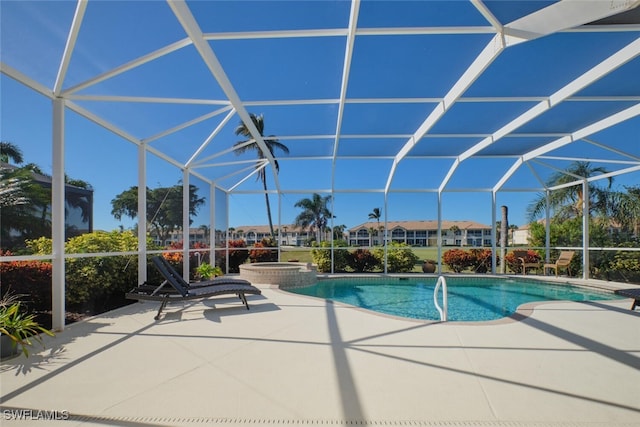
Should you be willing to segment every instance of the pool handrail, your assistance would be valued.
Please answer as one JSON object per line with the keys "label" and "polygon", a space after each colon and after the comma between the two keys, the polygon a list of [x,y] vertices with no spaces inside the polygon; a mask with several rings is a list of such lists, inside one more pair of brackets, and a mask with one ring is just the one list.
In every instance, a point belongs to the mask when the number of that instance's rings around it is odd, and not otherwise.
{"label": "pool handrail", "polygon": [[[440,315],[440,319],[443,323],[447,321],[447,309],[448,305],[447,296],[447,286],[445,277],[441,275],[438,278],[434,291],[433,297],[435,306],[438,311]],[[439,305],[437,297],[440,286],[442,286],[443,297],[442,298],[442,307]]]}

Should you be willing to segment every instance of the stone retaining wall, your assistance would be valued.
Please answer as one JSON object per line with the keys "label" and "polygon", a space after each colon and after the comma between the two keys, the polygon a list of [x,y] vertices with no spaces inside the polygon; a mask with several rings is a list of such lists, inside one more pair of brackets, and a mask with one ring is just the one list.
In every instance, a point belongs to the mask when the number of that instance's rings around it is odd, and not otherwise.
{"label": "stone retaining wall", "polygon": [[281,263],[264,263],[244,264],[240,265],[240,277],[249,281],[255,284],[262,284],[277,285],[282,287],[301,286],[306,286],[314,284],[317,279],[317,268],[309,263],[303,263],[283,262]]}

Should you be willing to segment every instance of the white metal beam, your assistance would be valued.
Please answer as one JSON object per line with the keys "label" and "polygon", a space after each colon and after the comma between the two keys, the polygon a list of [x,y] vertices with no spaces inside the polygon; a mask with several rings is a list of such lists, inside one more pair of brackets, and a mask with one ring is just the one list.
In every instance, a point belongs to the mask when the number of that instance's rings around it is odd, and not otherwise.
{"label": "white metal beam", "polygon": [[218,125],[214,130],[201,145],[186,163],[185,167],[190,167],[195,160],[209,144],[235,114],[235,110],[233,108]]}
{"label": "white metal beam", "polygon": [[331,187],[335,188],[335,179],[336,161],[339,145],[340,135],[349,78],[350,69],[355,39],[355,32],[357,25],[360,2],[359,0],[352,0],[351,4],[349,24],[346,42],[341,83],[340,96],[337,115],[335,135],[333,146],[333,156],[331,172]]}
{"label": "white metal beam", "polygon": [[640,37],[601,62],[551,95],[547,100],[540,102],[496,131],[494,133],[468,149],[460,155],[460,159],[463,161],[473,156],[482,150],[495,143],[503,137],[539,116],[574,94],[636,57],[640,55]]}
{"label": "white metal beam", "polygon": [[542,146],[523,155],[523,160],[530,160],[557,149],[573,142],[610,127],[640,115],[640,103],[591,124],[574,132],[570,135],[558,139]]}
{"label": "white metal beam", "polygon": [[230,106],[230,102],[227,100],[205,99],[197,98],[182,98],[160,97],[138,96],[104,95],[78,94],[71,94],[64,97],[67,99],[78,101],[114,102],[143,103],[147,103],[151,104],[155,103],[174,104],[203,105],[213,105]]}
{"label": "white metal beam", "polygon": [[385,186],[385,191],[389,191],[398,163],[404,159],[411,150],[431,128],[445,113],[465,91],[497,57],[504,50],[504,45],[499,34],[493,37],[444,97],[443,101],[436,106],[396,155],[396,159],[388,176],[387,182]]}
{"label": "white metal beam", "polygon": [[19,82],[29,88],[50,99],[54,99],[55,97],[52,90],[40,83],[32,79],[16,69],[3,62],[0,62],[0,72],[13,79]]}
{"label": "white metal beam", "polygon": [[53,91],[56,96],[60,95],[66,74],[80,29],[87,6],[87,0],[78,0],[74,16],[65,47],[55,82]]}
{"label": "white metal beam", "polygon": [[627,157],[636,161],[640,161],[640,157],[626,152],[606,145],[595,141],[591,139],[583,138],[582,139],[582,140],[590,144],[598,147],[607,151],[609,151],[622,156]]}
{"label": "white metal beam", "polygon": [[[184,165],[176,160],[155,148],[149,146],[111,123],[92,113],[80,106],[70,101],[66,101],[67,108],[75,112],[89,120],[110,131],[128,141],[137,145],[144,144],[146,150],[180,169],[184,168]],[[210,179],[200,174],[196,174],[193,170],[191,174],[206,182],[211,183]]]}
{"label": "white metal beam", "polygon": [[520,167],[523,163],[523,162],[522,158],[518,158],[510,168],[501,178],[496,184],[493,188],[494,193],[500,190],[502,187]]}
{"label": "white metal beam", "polygon": [[505,35],[510,36],[511,41],[507,40],[508,45],[522,41],[535,39],[543,36],[587,24],[634,8],[640,4],[639,0],[616,0],[600,1],[562,0],[512,22],[506,25],[504,29]]}
{"label": "white metal beam", "polygon": [[69,95],[86,88],[123,73],[146,63],[154,60],[172,52],[180,49],[191,44],[191,41],[187,38],[173,43],[141,57],[131,61],[79,84],[72,87],[62,92],[63,96]]}
{"label": "white metal beam", "polygon": [[277,171],[275,165],[275,160],[250,117],[224,70],[208,42],[204,39],[203,34],[198,24],[184,0],[168,0],[167,2],[190,39],[194,45],[208,68],[218,82],[218,83],[252,136],[256,141],[256,143],[271,166],[276,187],[279,191],[280,187]]}
{"label": "white metal beam", "polygon": [[224,107],[198,117],[161,132],[152,136],[145,138],[140,140],[146,143],[149,143],[194,125],[214,117],[220,114],[228,111],[234,108],[230,105]]}
{"label": "white metal beam", "polygon": [[494,32],[501,33],[503,30],[503,25],[495,16],[486,6],[481,0],[471,0],[471,2],[476,8],[491,25],[493,28]]}

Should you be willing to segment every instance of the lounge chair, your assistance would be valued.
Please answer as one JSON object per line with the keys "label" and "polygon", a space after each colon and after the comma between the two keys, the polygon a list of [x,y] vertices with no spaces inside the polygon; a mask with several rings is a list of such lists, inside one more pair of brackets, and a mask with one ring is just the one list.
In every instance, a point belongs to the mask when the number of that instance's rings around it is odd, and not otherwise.
{"label": "lounge chair", "polygon": [[560,255],[555,263],[545,263],[543,267],[544,267],[544,273],[546,276],[547,269],[554,269],[556,277],[558,276],[558,269],[563,267],[567,269],[568,275],[571,276],[570,263],[575,253],[574,251],[561,251]]}
{"label": "lounge chair", "polygon": [[168,276],[173,277],[182,282],[187,288],[227,284],[237,284],[252,285],[248,280],[236,278],[231,278],[223,276],[214,278],[214,279],[188,283],[183,280],[181,275],[174,268],[163,256],[153,256],[152,262],[156,268],[163,276],[165,280],[161,286],[164,286],[169,278]]}
{"label": "lounge chair", "polygon": [[522,269],[522,274],[526,276],[526,269],[529,268],[536,268],[536,269],[540,267],[540,263],[536,262],[527,262],[528,251],[523,250],[514,250],[513,253],[515,258],[519,261],[519,265],[521,265]]}
{"label": "lounge chair", "polygon": [[[223,283],[222,280],[208,286],[192,286],[173,271],[168,270],[163,262],[154,262],[154,264],[166,279],[160,286],[156,287],[143,284],[126,293],[125,298],[142,301],[158,301],[162,303],[154,319],[158,320],[163,310],[169,302],[182,301],[197,299],[204,299],[216,296],[233,294],[237,295],[249,311],[249,306],[246,298],[246,294],[262,294],[259,289],[249,284],[241,283]],[[165,288],[166,283],[172,286],[170,288]]]}
{"label": "lounge chair", "polygon": [[636,307],[640,307],[640,288],[633,288],[631,289],[620,289],[615,291],[615,293],[619,295],[624,296],[633,300],[632,303],[631,310],[633,311]]}

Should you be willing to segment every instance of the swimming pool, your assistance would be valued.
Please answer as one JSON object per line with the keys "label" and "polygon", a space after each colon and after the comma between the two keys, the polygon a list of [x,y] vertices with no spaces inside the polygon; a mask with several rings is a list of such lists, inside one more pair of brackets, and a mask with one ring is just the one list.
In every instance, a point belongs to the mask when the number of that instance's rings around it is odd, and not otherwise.
{"label": "swimming pool", "polygon": [[[520,305],[531,302],[561,300],[580,301],[621,299],[612,293],[562,284],[556,284],[532,280],[504,278],[477,278],[447,277],[448,297],[448,321],[485,321],[498,319],[512,315]],[[428,320],[440,320],[439,315],[433,303],[433,292],[437,278],[343,278],[320,280],[313,286],[285,289],[290,292],[332,300],[382,313],[409,318]]]}

